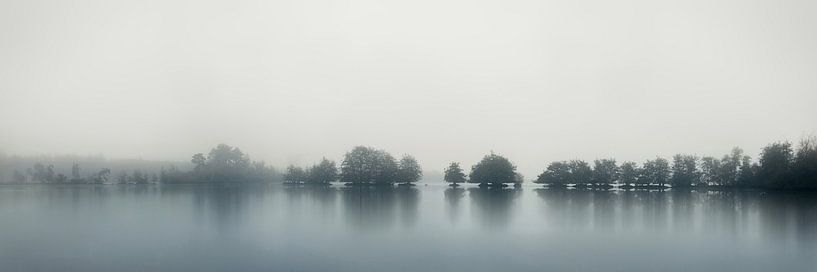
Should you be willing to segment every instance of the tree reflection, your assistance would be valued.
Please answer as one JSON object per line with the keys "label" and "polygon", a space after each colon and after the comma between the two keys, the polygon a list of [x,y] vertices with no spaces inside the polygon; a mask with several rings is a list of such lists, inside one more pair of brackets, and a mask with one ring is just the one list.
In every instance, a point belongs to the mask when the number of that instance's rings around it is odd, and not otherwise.
{"label": "tree reflection", "polygon": [[[213,221],[219,231],[225,231],[240,225],[246,214],[248,204],[251,200],[264,197],[264,192],[259,190],[260,186],[238,186],[216,185],[212,186],[194,186],[192,195],[194,206],[200,218],[207,218]],[[185,188],[179,188],[181,191]]]}
{"label": "tree reflection", "polygon": [[413,226],[416,222],[418,215],[418,205],[420,198],[420,193],[418,189],[413,187],[405,186],[400,186],[395,189],[395,193],[399,207],[400,215],[401,222],[404,227],[409,226]]}
{"label": "tree reflection", "polygon": [[615,225],[615,201],[613,192],[606,190],[591,190],[592,199],[593,219],[593,229],[599,231],[611,231]]}
{"label": "tree reflection", "polygon": [[344,220],[349,223],[356,229],[363,230],[380,229],[384,229],[391,226],[394,222],[396,202],[394,187],[376,186],[372,187],[366,186],[355,186],[353,187],[345,187],[340,189],[341,199],[344,212]]}
{"label": "tree reflection", "polygon": [[764,234],[763,239],[769,242],[789,241],[790,243],[802,248],[806,249],[810,252],[817,248],[817,215],[817,199],[813,193],[790,193],[768,194],[763,193],[758,196],[758,207],[761,232]]}
{"label": "tree reflection", "polygon": [[670,193],[671,199],[672,223],[673,230],[677,233],[689,231],[689,230],[694,228],[694,219],[693,215],[695,207],[692,197],[693,197],[693,191],[687,188],[679,188],[673,189]]}
{"label": "tree reflection", "polygon": [[461,210],[460,204],[461,200],[465,195],[466,190],[462,188],[458,187],[453,187],[445,190],[444,195],[445,193],[445,198],[447,203],[447,207],[446,212],[449,218],[453,222],[458,221],[460,216]]}
{"label": "tree reflection", "polygon": [[522,190],[518,188],[486,187],[481,187],[477,188],[472,188],[468,189],[469,195],[479,218],[484,226],[495,228],[505,227],[510,221],[512,217],[512,207],[515,199],[520,195]]}

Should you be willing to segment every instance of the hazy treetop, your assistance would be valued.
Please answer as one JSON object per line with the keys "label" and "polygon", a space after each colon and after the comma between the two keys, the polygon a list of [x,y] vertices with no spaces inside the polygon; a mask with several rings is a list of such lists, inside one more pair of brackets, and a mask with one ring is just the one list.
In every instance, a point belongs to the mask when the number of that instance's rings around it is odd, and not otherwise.
{"label": "hazy treetop", "polygon": [[437,0],[433,1],[134,1],[72,1],[0,0],[0,150],[14,154],[104,154],[108,156],[187,161],[190,155],[224,142],[275,165],[312,163],[324,156],[338,161],[354,145],[371,145],[397,154],[410,153],[428,170],[441,170],[452,161],[460,161],[466,170],[492,149],[512,159],[527,177],[541,172],[550,160],[610,158],[636,161],[683,152],[695,154],[724,154],[737,144],[755,158],[763,144],[778,140],[793,140],[817,130],[817,49],[817,2],[777,0],[746,1],[498,1]]}

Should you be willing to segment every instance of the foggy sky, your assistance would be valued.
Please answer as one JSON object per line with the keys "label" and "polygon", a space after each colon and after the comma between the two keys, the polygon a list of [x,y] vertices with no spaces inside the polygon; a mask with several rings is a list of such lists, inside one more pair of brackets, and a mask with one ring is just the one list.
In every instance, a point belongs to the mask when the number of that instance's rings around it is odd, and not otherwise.
{"label": "foggy sky", "polygon": [[324,156],[338,160],[354,145],[369,145],[399,154],[414,154],[426,170],[441,170],[449,161],[460,161],[467,167],[492,150],[510,158],[528,178],[534,178],[551,160],[610,158],[638,161],[680,152],[721,156],[737,144],[755,158],[763,144],[779,140],[796,140],[817,130],[817,2],[781,0],[739,1],[498,1],[449,0],[389,1],[322,1],[310,0],[264,1],[88,1],[3,0],[0,9],[0,150],[12,154],[102,154],[114,158],[185,160],[222,142],[241,147],[253,158],[281,166],[288,163],[308,164]]}

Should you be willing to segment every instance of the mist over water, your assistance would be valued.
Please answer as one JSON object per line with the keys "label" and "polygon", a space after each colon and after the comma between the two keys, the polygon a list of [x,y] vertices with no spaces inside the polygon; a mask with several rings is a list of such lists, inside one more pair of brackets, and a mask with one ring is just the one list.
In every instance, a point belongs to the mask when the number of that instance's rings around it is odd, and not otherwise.
{"label": "mist over water", "polygon": [[817,1],[799,0],[574,1],[556,0],[343,0],[115,0],[0,0],[0,272],[59,271],[354,271],[493,271],[718,271],[817,271]]}
{"label": "mist over water", "polygon": [[513,159],[522,174],[531,177],[541,172],[544,163],[557,160],[607,158],[636,161],[683,152],[702,155],[724,153],[739,145],[755,158],[762,145],[816,133],[817,32],[813,31],[817,2],[796,0],[722,1],[691,0],[676,3],[635,0],[619,3],[601,0],[571,1],[434,0],[413,2],[353,0],[343,2],[307,0],[248,1],[200,0],[194,5],[184,0],[59,1],[47,0],[4,0],[0,6],[0,151],[13,155],[103,155],[107,157],[187,162],[190,155],[221,143],[239,146],[255,158],[280,167],[306,164],[324,157],[338,161],[351,146],[370,145],[398,154],[411,153],[429,170],[441,171],[450,161],[460,161],[466,169],[490,149]]}
{"label": "mist over water", "polygon": [[0,187],[0,266],[5,271],[127,271],[422,271],[443,270],[466,271],[550,271],[813,271],[817,264],[817,197],[808,193],[668,190],[664,191],[609,191],[546,189],[530,186],[514,189],[493,189],[468,186],[456,188],[433,184],[410,187],[303,187],[278,185],[95,185],[25,185]]}

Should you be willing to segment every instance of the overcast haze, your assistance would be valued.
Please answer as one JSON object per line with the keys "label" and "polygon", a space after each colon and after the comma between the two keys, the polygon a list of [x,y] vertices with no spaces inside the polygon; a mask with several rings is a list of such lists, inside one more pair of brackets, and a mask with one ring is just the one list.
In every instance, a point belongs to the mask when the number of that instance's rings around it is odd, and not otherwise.
{"label": "overcast haze", "polygon": [[492,150],[509,157],[531,179],[551,160],[609,158],[638,161],[679,152],[720,156],[737,144],[755,158],[763,145],[776,140],[796,140],[817,130],[817,1],[591,1],[166,1],[4,1],[0,3],[0,150],[10,154],[103,154],[108,157],[183,161],[222,142],[240,147],[254,158],[281,166],[287,163],[311,163],[325,156],[338,160],[354,145],[369,145],[392,152],[414,154],[426,170],[441,170],[451,160],[471,165]]}

